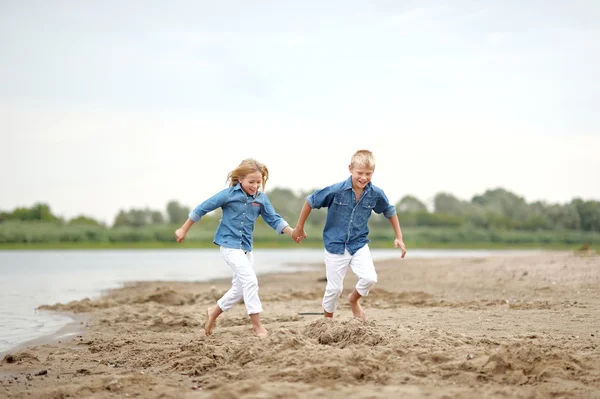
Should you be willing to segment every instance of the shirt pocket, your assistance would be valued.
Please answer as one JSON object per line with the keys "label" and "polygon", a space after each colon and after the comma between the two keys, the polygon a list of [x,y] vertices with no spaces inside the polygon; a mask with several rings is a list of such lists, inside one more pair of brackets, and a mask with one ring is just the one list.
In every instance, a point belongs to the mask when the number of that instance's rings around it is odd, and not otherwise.
{"label": "shirt pocket", "polygon": [[355,212],[355,219],[357,224],[363,224],[367,222],[370,217],[373,210],[375,206],[375,202],[370,200],[365,201],[363,200],[357,208]]}
{"label": "shirt pocket", "polygon": [[376,204],[374,201],[364,201],[362,204],[362,209],[363,207],[365,211],[372,211],[374,208]]}
{"label": "shirt pocket", "polygon": [[250,203],[247,207],[245,214],[246,214],[246,218],[252,221],[253,222],[257,220],[260,210],[260,204],[256,202]]}
{"label": "shirt pocket", "polygon": [[336,212],[347,213],[349,208],[349,201],[343,196],[338,194],[334,197],[333,202],[333,210]]}

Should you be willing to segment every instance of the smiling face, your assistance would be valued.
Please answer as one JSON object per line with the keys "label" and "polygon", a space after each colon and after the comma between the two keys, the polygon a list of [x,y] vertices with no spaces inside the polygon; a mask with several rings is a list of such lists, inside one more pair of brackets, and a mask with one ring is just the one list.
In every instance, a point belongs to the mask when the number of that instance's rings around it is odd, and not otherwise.
{"label": "smiling face", "polygon": [[251,173],[240,179],[240,183],[244,192],[249,195],[253,196],[257,193],[261,186],[263,177],[262,173],[257,171]]}
{"label": "smiling face", "polygon": [[350,165],[349,169],[352,176],[352,183],[353,189],[363,190],[370,181],[374,172],[374,167],[369,167],[358,165],[360,166],[354,166]]}

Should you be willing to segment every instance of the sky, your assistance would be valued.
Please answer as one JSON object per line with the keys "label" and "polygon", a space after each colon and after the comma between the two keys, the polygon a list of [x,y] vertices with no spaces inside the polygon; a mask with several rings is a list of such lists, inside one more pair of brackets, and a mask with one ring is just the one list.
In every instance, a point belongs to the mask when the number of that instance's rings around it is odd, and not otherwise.
{"label": "sky", "polygon": [[170,199],[192,207],[226,187],[226,175],[244,159],[252,157],[266,164],[271,173],[266,189],[281,187],[299,192],[327,186],[347,178],[351,154],[358,149],[370,149],[378,160],[372,183],[382,188],[393,203],[410,194],[430,205],[436,193],[447,192],[465,200],[499,186],[535,202],[565,203],[575,198],[600,200],[600,4],[597,0],[409,1],[169,1],[58,1],[0,0],[0,211],[41,202],[49,204],[54,213],[68,219],[83,214],[111,224],[120,209],[145,208],[163,210]]}

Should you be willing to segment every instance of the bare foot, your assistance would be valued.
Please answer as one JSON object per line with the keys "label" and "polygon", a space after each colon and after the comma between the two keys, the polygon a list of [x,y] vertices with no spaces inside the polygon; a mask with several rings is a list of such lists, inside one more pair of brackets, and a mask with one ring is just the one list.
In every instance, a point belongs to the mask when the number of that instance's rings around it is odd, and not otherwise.
{"label": "bare foot", "polygon": [[348,294],[348,300],[352,310],[353,314],[354,317],[361,320],[366,320],[366,314],[362,307],[358,301],[359,300],[353,300],[352,295],[351,293],[349,296]]}
{"label": "bare foot", "polygon": [[205,332],[206,336],[210,336],[212,333],[214,325],[218,316],[217,312],[215,312],[216,308],[208,308],[206,311],[207,319],[205,323]]}
{"label": "bare foot", "polygon": [[268,336],[268,332],[262,325],[258,327],[254,327],[253,325],[253,332],[255,336],[262,339],[262,338],[266,338]]}

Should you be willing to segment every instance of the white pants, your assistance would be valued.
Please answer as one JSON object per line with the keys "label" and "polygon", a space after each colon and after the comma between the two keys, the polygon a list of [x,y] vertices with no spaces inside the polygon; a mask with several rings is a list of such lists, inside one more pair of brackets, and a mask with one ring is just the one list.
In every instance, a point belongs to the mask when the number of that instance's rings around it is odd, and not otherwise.
{"label": "white pants", "polygon": [[323,300],[322,306],[325,311],[329,313],[334,313],[337,307],[338,300],[343,290],[343,281],[349,265],[359,279],[355,287],[358,293],[362,296],[367,296],[370,290],[377,281],[377,276],[374,265],[368,245],[365,245],[352,256],[346,249],[343,255],[329,253],[325,249],[325,259],[327,283]]}
{"label": "white pants", "polygon": [[220,251],[225,261],[233,271],[232,287],[216,302],[223,312],[230,309],[243,298],[248,314],[256,314],[262,312],[262,305],[258,296],[258,282],[256,274],[253,268],[253,255],[251,251],[245,252],[245,250],[228,248],[220,246]]}

